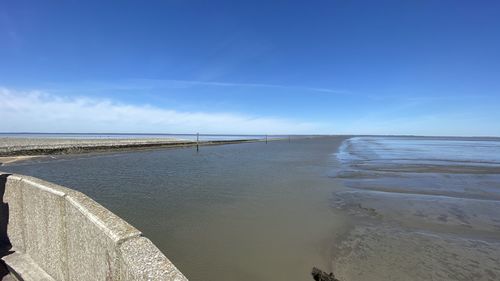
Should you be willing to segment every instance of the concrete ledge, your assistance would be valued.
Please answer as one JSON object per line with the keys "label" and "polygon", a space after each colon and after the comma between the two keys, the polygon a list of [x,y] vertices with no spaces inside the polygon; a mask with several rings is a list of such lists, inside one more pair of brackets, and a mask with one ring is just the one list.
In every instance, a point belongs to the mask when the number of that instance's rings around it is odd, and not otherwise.
{"label": "concrete ledge", "polygon": [[83,193],[71,190],[67,193],[66,200],[68,209],[73,209],[79,212],[90,222],[97,227],[110,239],[114,242],[117,243],[122,240],[132,237],[138,236],[142,233],[135,228],[96,202],[85,195]]}
{"label": "concrete ledge", "polygon": [[3,204],[2,218],[7,225],[7,235],[13,250],[30,260],[54,280],[187,280],[167,258],[147,239],[141,236],[141,232],[96,202],[80,192],[35,178],[13,174],[7,176],[3,188]]}
{"label": "concrete ledge", "polygon": [[6,256],[2,257],[2,259],[6,264],[10,272],[15,279],[21,281],[26,280],[47,281],[54,281],[54,279],[44,271],[33,261],[27,256],[23,254],[17,253],[13,253]]}
{"label": "concrete ledge", "polygon": [[137,237],[123,242],[120,247],[120,257],[121,269],[120,276],[125,280],[164,280],[187,281],[187,280],[165,256],[161,251],[160,252],[149,239],[142,237]]}

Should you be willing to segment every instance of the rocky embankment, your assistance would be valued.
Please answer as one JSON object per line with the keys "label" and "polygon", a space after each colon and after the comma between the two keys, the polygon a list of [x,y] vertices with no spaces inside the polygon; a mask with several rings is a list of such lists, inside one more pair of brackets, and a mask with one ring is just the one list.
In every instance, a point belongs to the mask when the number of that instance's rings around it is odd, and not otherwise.
{"label": "rocky embankment", "polygon": [[168,145],[192,144],[192,141],[179,140],[170,138],[127,139],[73,139],[41,138],[0,138],[0,156],[36,155],[49,154],[59,154],[88,151],[115,149],[141,147],[146,147]]}
{"label": "rocky embankment", "polygon": [[[193,146],[197,144],[196,141],[167,138],[151,138],[129,139],[67,139],[45,138],[0,138],[0,157],[13,156],[41,155],[64,154],[103,151],[123,150],[164,147]],[[211,145],[237,143],[256,141],[257,140],[243,140],[224,140],[200,141],[198,145]]]}
{"label": "rocky embankment", "polygon": [[315,281],[340,281],[339,279],[335,278],[334,274],[325,272],[315,267],[313,267],[312,272],[311,271],[312,276]]}

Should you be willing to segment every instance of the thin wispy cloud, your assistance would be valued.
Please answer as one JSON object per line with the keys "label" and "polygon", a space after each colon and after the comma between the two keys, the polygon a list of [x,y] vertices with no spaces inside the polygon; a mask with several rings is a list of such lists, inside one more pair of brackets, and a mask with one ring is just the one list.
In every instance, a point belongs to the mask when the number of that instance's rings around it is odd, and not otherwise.
{"label": "thin wispy cloud", "polygon": [[18,91],[0,87],[0,121],[0,131],[9,132],[35,131],[40,132],[119,132],[152,133],[192,133],[196,132],[205,133],[258,134],[303,134],[319,132],[322,130],[322,124],[288,119],[270,116],[254,116],[229,112],[185,112],[167,108],[161,108],[146,104],[141,105],[120,103],[113,100],[87,97],[68,97],[35,90],[31,91]]}
{"label": "thin wispy cloud", "polygon": [[142,90],[165,89],[193,88],[202,86],[207,87],[242,88],[253,89],[251,88],[274,89],[300,91],[308,93],[326,93],[344,95],[350,94],[350,91],[316,87],[298,86],[290,86],[274,84],[250,83],[241,83],[214,81],[190,80],[160,79],[127,79],[111,82],[103,82],[95,81],[83,82],[71,84],[53,83],[49,85],[49,90],[56,91],[60,90],[65,91],[72,89],[78,90],[83,89],[87,91],[124,90]]}
{"label": "thin wispy cloud", "polygon": [[330,89],[326,88],[305,87],[299,86],[290,86],[271,84],[247,83],[239,83],[217,82],[196,81],[188,80],[162,80],[168,83],[170,82],[191,85],[213,86],[232,87],[239,87],[262,88],[272,88],[287,89],[304,91],[311,92],[319,92],[341,94],[347,94],[347,91]]}

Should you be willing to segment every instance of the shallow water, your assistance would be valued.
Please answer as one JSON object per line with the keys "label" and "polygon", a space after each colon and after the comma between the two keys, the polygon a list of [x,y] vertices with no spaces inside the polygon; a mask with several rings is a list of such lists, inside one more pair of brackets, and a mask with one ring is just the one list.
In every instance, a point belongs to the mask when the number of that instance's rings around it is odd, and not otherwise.
{"label": "shallow water", "polygon": [[375,161],[383,163],[402,164],[409,163],[428,164],[447,165],[455,163],[465,165],[471,164],[492,165],[500,166],[500,139],[493,138],[487,139],[463,138],[444,138],[402,137],[354,137],[344,142],[338,155],[344,163],[355,160],[368,161]]}
{"label": "shallow water", "polygon": [[346,228],[344,217],[334,212],[330,206],[333,192],[340,187],[337,180],[327,176],[338,164],[333,155],[344,138],[338,137],[286,141],[202,147],[199,154],[194,148],[174,149],[162,149],[123,153],[65,156],[22,163],[1,167],[4,171],[30,175],[61,184],[82,191],[138,228],[159,247],[190,280],[302,280],[311,280],[310,271],[313,266],[318,266],[326,270],[330,269],[332,254],[331,249],[336,234],[340,234]]}
{"label": "shallow water", "polygon": [[351,187],[392,192],[411,193],[491,200],[500,200],[500,139],[472,139],[394,137],[356,137],[345,141],[336,155],[343,166],[336,176],[344,179],[344,183]]}

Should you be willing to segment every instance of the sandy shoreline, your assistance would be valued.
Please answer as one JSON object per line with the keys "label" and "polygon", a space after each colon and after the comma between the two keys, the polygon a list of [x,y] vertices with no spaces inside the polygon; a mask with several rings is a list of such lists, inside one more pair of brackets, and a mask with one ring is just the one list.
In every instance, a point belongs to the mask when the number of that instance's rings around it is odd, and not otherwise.
{"label": "sandy shoreline", "polygon": [[16,162],[23,161],[39,157],[40,156],[0,156],[0,166]]}

